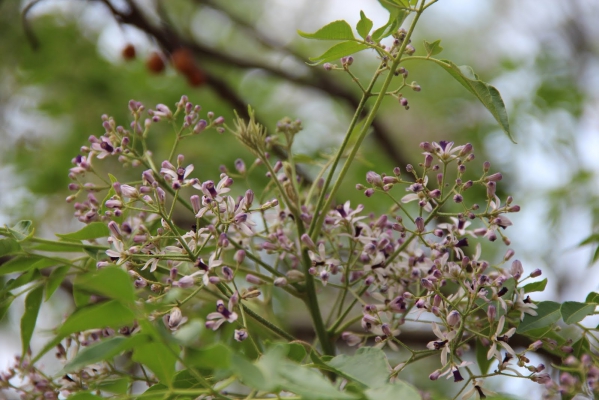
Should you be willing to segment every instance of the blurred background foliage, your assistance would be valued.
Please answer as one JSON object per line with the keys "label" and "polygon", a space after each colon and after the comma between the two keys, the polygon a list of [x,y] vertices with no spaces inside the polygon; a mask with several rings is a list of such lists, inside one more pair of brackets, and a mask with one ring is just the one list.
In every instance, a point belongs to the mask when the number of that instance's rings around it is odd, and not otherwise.
{"label": "blurred background foliage", "polygon": [[[316,43],[299,38],[295,30],[310,32],[333,20],[345,19],[355,26],[361,9],[379,26],[386,22],[386,13],[377,1],[188,0],[154,1],[113,0],[93,1],[44,0],[31,2],[7,1],[0,2],[0,132],[1,138],[0,220],[5,224],[23,217],[36,220],[38,231],[48,235],[77,228],[66,198],[70,162],[90,135],[102,135],[100,114],[113,115],[119,125],[129,125],[127,101],[134,98],[150,108],[161,102],[171,106],[185,93],[193,102],[231,122],[234,109],[243,116],[248,103],[256,109],[259,120],[273,131],[277,120],[285,116],[302,119],[304,130],[297,139],[295,151],[314,159],[327,154],[342,138],[360,93],[347,75],[306,66],[307,58],[321,53],[329,43]],[[385,211],[391,205],[380,197],[366,198],[353,186],[364,181],[367,170],[390,173],[393,166],[421,162],[420,142],[444,140],[474,143],[479,164],[490,159],[493,171],[503,171],[500,198],[512,194],[522,210],[507,233],[527,272],[539,267],[548,275],[551,288],[543,296],[559,300],[580,300],[599,285],[591,260],[597,243],[578,248],[580,242],[599,229],[599,24],[599,3],[580,0],[567,1],[497,0],[482,2],[442,0],[423,16],[413,42],[418,54],[423,54],[422,40],[442,39],[443,58],[472,66],[481,79],[497,86],[506,103],[517,144],[511,144],[487,111],[445,72],[433,65],[408,61],[409,78],[422,86],[422,92],[403,91],[411,106],[408,112],[389,97],[350,175],[338,200],[364,203],[371,211]],[[254,158],[229,135],[210,132],[188,140],[184,146],[186,161],[195,165],[200,180],[217,179],[221,164],[231,170],[237,157],[251,165]],[[352,70],[361,80],[368,81],[378,62],[371,52],[357,54]],[[152,138],[157,159],[172,146],[172,132],[156,130]],[[260,185],[264,180],[260,171],[252,175],[251,185]],[[303,165],[306,175],[313,177],[314,167]]]}

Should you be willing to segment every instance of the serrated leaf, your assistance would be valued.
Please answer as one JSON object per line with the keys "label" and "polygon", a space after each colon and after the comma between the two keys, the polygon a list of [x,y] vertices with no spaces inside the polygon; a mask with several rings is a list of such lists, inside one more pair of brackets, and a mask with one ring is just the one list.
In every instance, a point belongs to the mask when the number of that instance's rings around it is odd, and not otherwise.
{"label": "serrated leaf", "polygon": [[32,221],[28,220],[22,220],[12,227],[8,228],[7,229],[13,238],[19,242],[24,241],[28,239],[33,236],[34,232],[32,225]]}
{"label": "serrated leaf", "polygon": [[110,236],[110,231],[105,223],[101,222],[92,222],[84,227],[78,231],[66,234],[55,234],[62,239],[77,241],[85,240],[89,240],[106,237]]}
{"label": "serrated leaf", "polygon": [[52,295],[60,285],[63,281],[70,268],[68,265],[55,268],[50,274],[46,283],[46,291],[45,300],[47,301]]}
{"label": "serrated leaf", "polygon": [[431,43],[425,40],[424,42],[424,46],[425,50],[427,53],[427,57],[433,56],[438,54],[442,52],[443,48],[440,44],[441,40],[440,39]]}
{"label": "serrated leaf", "polygon": [[519,333],[524,333],[531,330],[545,327],[551,325],[559,320],[561,316],[560,310],[561,306],[559,303],[550,301],[545,301],[537,304],[538,307],[535,311],[537,312],[537,316],[526,314],[523,320],[519,325],[516,332]]}
{"label": "serrated leaf", "polygon": [[373,388],[369,389],[364,392],[369,400],[383,400],[412,399],[417,400],[422,399],[422,397],[416,388],[408,383],[403,381],[395,381],[394,383],[390,383],[378,388]]}
{"label": "serrated leaf", "polygon": [[43,285],[39,285],[29,292],[25,300],[25,310],[21,319],[20,328],[22,344],[22,352],[23,356],[27,353],[36,323],[42,301],[44,288]]}
{"label": "serrated leaf", "polygon": [[230,367],[231,353],[231,349],[222,343],[216,343],[201,349],[187,348],[185,352],[185,365],[202,369],[226,369]]}
{"label": "serrated leaf", "polygon": [[346,376],[368,387],[375,388],[385,385],[388,381],[389,372],[387,359],[384,353],[381,349],[372,347],[364,347],[357,350],[353,356],[343,355],[337,356],[327,363],[331,367],[341,372]]}
{"label": "serrated leaf", "polygon": [[585,303],[591,304],[589,303],[599,304],[599,293],[595,292],[590,292],[587,296],[585,300]]}
{"label": "serrated leaf", "polygon": [[346,21],[342,20],[338,20],[328,24],[317,31],[313,33],[308,33],[298,30],[298,34],[303,37],[308,39],[325,40],[356,40],[354,36],[350,25]]}
{"label": "serrated leaf", "polygon": [[363,11],[360,11],[360,20],[357,24],[356,29],[359,35],[364,39],[366,39],[372,28],[373,24],[371,20],[367,18]]}
{"label": "serrated leaf", "polygon": [[[0,257],[17,254],[22,252],[22,248],[17,241],[11,238],[4,238],[0,240]],[[0,265],[0,272],[2,268]]]}
{"label": "serrated leaf", "polygon": [[106,297],[118,300],[126,304],[130,304],[134,302],[136,298],[132,281],[130,276],[124,271],[118,267],[114,266],[109,266],[80,276],[75,280],[74,285],[81,292],[89,292],[95,294],[99,294]]}
{"label": "serrated leaf", "polygon": [[498,90],[494,87],[478,79],[478,77],[469,66],[458,66],[448,60],[440,60],[429,58],[429,60],[434,62],[445,70],[455,79],[470,92],[477,97],[482,104],[488,109],[512,142],[515,142],[511,134],[507,112],[504,103]]}
{"label": "serrated leaf", "polygon": [[561,314],[564,321],[568,325],[576,323],[581,321],[587,316],[591,314],[595,311],[596,305],[594,304],[589,304],[571,301],[567,301],[562,304],[561,309]]}
{"label": "serrated leaf", "polygon": [[541,292],[545,290],[547,283],[547,278],[544,279],[540,281],[534,282],[528,284],[523,287],[525,293],[537,292]]}
{"label": "serrated leaf", "polygon": [[358,52],[369,48],[369,46],[356,42],[350,41],[346,41],[337,44],[333,46],[320,56],[316,57],[308,58],[313,62],[309,65],[317,65],[328,62],[337,60],[341,58]]}
{"label": "serrated leaf", "polygon": [[100,342],[84,348],[64,366],[61,375],[78,370],[88,365],[96,363],[104,360],[108,360],[136,346],[148,341],[147,335],[139,334],[128,337],[122,336],[116,336],[100,341]]}
{"label": "serrated leaf", "polygon": [[480,340],[476,340],[476,357],[477,363],[483,375],[487,373],[490,367],[494,361],[494,359],[487,359],[488,348],[482,344]]}

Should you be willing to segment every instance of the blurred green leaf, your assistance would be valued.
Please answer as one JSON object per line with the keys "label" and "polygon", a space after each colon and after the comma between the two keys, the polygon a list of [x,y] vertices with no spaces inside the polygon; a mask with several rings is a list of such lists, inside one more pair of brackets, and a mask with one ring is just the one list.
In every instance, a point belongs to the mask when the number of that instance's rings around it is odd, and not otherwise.
{"label": "blurred green leaf", "polygon": [[448,60],[440,60],[428,58],[434,62],[445,70],[455,79],[470,92],[477,97],[482,104],[488,109],[512,142],[515,142],[511,134],[507,112],[503,101],[500,94],[496,88],[480,80],[470,66],[458,66]]}
{"label": "blurred green leaf", "polygon": [[46,291],[45,300],[47,301],[61,284],[69,271],[70,267],[67,265],[61,266],[54,269],[49,276],[46,283]]}
{"label": "blurred green leaf", "polygon": [[342,20],[338,20],[328,24],[317,31],[313,33],[309,33],[303,32],[298,30],[298,34],[303,37],[308,39],[325,40],[356,40],[353,34],[353,32],[350,26],[346,21]]}
{"label": "blurred green leaf", "polygon": [[69,397],[68,396],[69,400],[103,400],[103,398],[99,396],[93,394],[89,392],[78,392]]}
{"label": "blurred green leaf", "polygon": [[583,354],[588,354],[590,351],[590,346],[589,342],[587,338],[583,336],[582,338],[575,342],[572,346],[573,350],[573,354],[576,358],[580,358]]}
{"label": "blurred green leaf", "polygon": [[564,321],[568,325],[576,323],[581,321],[587,316],[591,314],[595,311],[596,305],[571,301],[566,301],[561,306],[561,314]]}
{"label": "blurred green leaf", "polygon": [[57,332],[58,336],[65,336],[74,333],[96,328],[103,328],[107,327],[118,328],[133,323],[135,316],[132,310],[116,300],[112,300],[103,303],[91,305],[76,311],[71,315],[67,319],[59,328]]}
{"label": "blurred green leaf", "polygon": [[87,291],[95,294],[99,294],[106,297],[118,300],[126,304],[130,304],[134,302],[136,298],[134,291],[133,283],[130,276],[120,268],[116,266],[109,266],[84,275],[78,276],[74,283],[78,290],[83,292]]}
{"label": "blurred green leaf", "polygon": [[298,343],[289,343],[289,352],[287,355],[288,358],[295,362],[299,363],[306,357],[307,353],[306,349],[302,344]]}
{"label": "blurred green leaf", "polygon": [[321,399],[356,399],[357,396],[344,392],[339,391],[332,383],[321,374],[314,370],[289,362],[284,362],[279,365],[278,373],[288,381],[282,386],[284,390],[288,390],[299,395],[304,399],[312,399],[316,400]]}
{"label": "blurred green leaf", "polygon": [[24,256],[20,257],[16,257],[5,263],[0,266],[0,276],[17,272],[21,272],[30,270],[34,269],[33,266],[40,260],[40,256]]}
{"label": "blurred green leaf", "polygon": [[369,19],[366,16],[363,11],[360,11],[360,20],[357,24],[356,29],[359,35],[364,39],[366,39],[366,38],[370,32],[373,26],[373,22]]}
{"label": "blurred green leaf", "polygon": [[389,2],[385,0],[379,0],[379,3],[389,11],[390,15],[387,23],[384,25],[376,29],[373,33],[372,38],[375,43],[380,41],[382,39],[387,37],[396,32],[403,22],[407,16],[408,16],[409,12],[396,6]]}
{"label": "blurred green leaf", "polygon": [[524,333],[531,330],[545,327],[551,325],[559,320],[561,316],[560,310],[561,306],[560,303],[549,301],[545,301],[537,304],[538,307],[535,311],[537,312],[537,316],[526,314],[523,320],[519,325],[516,332],[519,333]]}
{"label": "blurred green leaf", "polygon": [[309,65],[317,65],[328,62],[337,60],[343,57],[351,55],[363,50],[370,48],[367,45],[351,41],[345,41],[337,44],[328,49],[325,53],[317,57],[312,57],[308,59],[313,62]]}
{"label": "blurred green leaf", "polygon": [[40,307],[42,303],[44,286],[40,285],[31,290],[28,294],[25,300],[25,310],[21,319],[20,328],[22,343],[22,351],[23,357],[27,354],[39,312]]}
{"label": "blurred green leaf", "polygon": [[187,348],[185,351],[185,355],[184,359],[187,366],[203,369],[225,369],[229,368],[231,360],[231,349],[222,343],[215,343],[211,345],[200,349]]}
{"label": "blurred green leaf", "polygon": [[528,284],[523,287],[524,291],[524,293],[539,292],[540,292],[544,291],[547,284],[547,278],[544,279],[540,281],[534,282]]}
{"label": "blurred green leaf", "polygon": [[494,361],[494,359],[487,359],[488,347],[484,346],[480,340],[476,340],[476,357],[477,363],[481,371],[481,374],[486,374]]}
{"label": "blurred green leaf", "polygon": [[[11,238],[4,238],[0,240],[0,257],[8,256],[9,255],[13,255],[22,252],[21,247],[17,241]],[[0,265],[0,272],[1,270],[4,265]]]}
{"label": "blurred green leaf", "polygon": [[261,369],[240,355],[234,353],[231,358],[231,366],[242,383],[252,388],[269,392],[275,390],[276,384],[274,381],[268,381]]}
{"label": "blurred green leaf", "polygon": [[149,342],[138,345],[134,348],[133,359],[135,361],[143,364],[149,368],[154,373],[161,383],[171,386],[171,382],[175,372],[175,366],[177,359],[175,355],[180,351],[177,349],[169,349],[165,344],[158,342]]}
{"label": "blurred green leaf", "polygon": [[108,360],[143,343],[148,341],[148,336],[143,334],[138,334],[129,337],[119,336],[112,337],[101,341],[84,348],[80,351],[71,359],[67,363],[63,368],[62,374],[79,370],[88,365],[96,363],[103,360]]}
{"label": "blurred green leaf", "polygon": [[0,300],[0,322],[3,319],[10,307],[10,306],[15,298],[12,294],[8,294],[8,295]]}
{"label": "blurred green leaf", "polygon": [[427,57],[433,56],[438,54],[442,52],[443,48],[440,44],[441,40],[440,39],[431,43],[425,40],[424,43],[425,50],[427,53]]}
{"label": "blurred green leaf", "polygon": [[590,292],[587,296],[585,300],[585,302],[591,304],[589,303],[599,304],[599,293],[595,292]]}
{"label": "blurred green leaf", "polygon": [[128,392],[129,386],[129,382],[130,382],[129,378],[119,378],[121,379],[109,380],[110,379],[100,381],[97,386],[97,389],[103,391],[118,394],[124,394]]}
{"label": "blurred green leaf", "polygon": [[416,388],[408,383],[403,381],[398,380],[396,381],[377,388],[372,388],[365,391],[366,396],[370,400],[386,400],[409,399],[417,400],[422,399],[422,397]]}
{"label": "blurred green leaf", "polygon": [[19,242],[26,240],[33,236],[34,232],[32,225],[32,221],[28,220],[20,220],[17,224],[10,228],[7,227],[7,229],[10,233],[13,238]]}
{"label": "blurred green leaf", "polygon": [[337,356],[327,363],[331,367],[342,372],[346,376],[368,387],[373,388],[379,387],[385,385],[388,381],[389,375],[387,358],[381,349],[372,347],[363,347],[357,350],[355,354],[351,356],[347,355],[341,355]]}
{"label": "blurred green leaf", "polygon": [[84,240],[88,240],[106,237],[110,236],[110,232],[106,224],[102,222],[92,222],[84,227],[78,231],[66,234],[55,234],[62,239],[79,241]]}
{"label": "blurred green leaf", "polygon": [[41,273],[37,269],[33,269],[25,272],[15,279],[9,280],[6,285],[2,288],[2,292],[9,291],[20,287],[40,278],[41,278]]}

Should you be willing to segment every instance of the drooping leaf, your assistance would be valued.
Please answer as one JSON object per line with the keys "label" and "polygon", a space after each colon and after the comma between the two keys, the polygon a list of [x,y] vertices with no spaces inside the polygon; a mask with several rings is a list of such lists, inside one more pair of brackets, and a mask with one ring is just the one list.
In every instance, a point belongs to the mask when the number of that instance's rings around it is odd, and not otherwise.
{"label": "drooping leaf", "polygon": [[34,232],[32,225],[32,221],[28,220],[22,220],[12,227],[8,228],[7,229],[11,235],[16,241],[21,242],[26,240],[33,236]]}
{"label": "drooping leaf", "polygon": [[330,366],[343,373],[346,377],[350,377],[354,380],[368,387],[375,388],[385,385],[388,381],[389,372],[388,371],[388,363],[385,354],[381,349],[372,347],[361,347],[353,356],[343,355],[337,356],[327,363]]}
{"label": "drooping leaf", "polygon": [[528,284],[523,287],[525,293],[537,292],[541,292],[545,290],[547,283],[547,278],[544,279],[540,281],[534,282]]}
{"label": "drooping leaf", "polygon": [[[0,257],[17,254],[22,252],[21,247],[17,241],[12,238],[2,238],[0,241]],[[0,266],[0,271],[2,270],[2,266]]]}
{"label": "drooping leaf", "polygon": [[32,268],[39,260],[40,262],[40,257],[36,256],[25,256],[21,257],[16,257],[5,263],[0,266],[0,276],[13,273],[18,272],[28,271],[36,268]]}
{"label": "drooping leaf", "polygon": [[0,301],[0,321],[3,321],[2,320],[8,311],[12,302],[15,298],[12,294],[9,294],[1,300]]}
{"label": "drooping leaf", "polygon": [[582,338],[575,342],[572,346],[573,350],[573,354],[576,358],[580,358],[583,354],[588,354],[590,351],[590,346],[589,342],[587,338],[583,336]]}
{"label": "drooping leaf", "polygon": [[567,301],[562,304],[561,309],[561,314],[563,319],[566,324],[573,324],[581,321],[587,316],[593,313],[597,305],[577,302],[571,301]]}
{"label": "drooping leaf", "polygon": [[23,273],[15,279],[10,279],[2,290],[3,293],[20,287],[40,278],[41,274],[39,270],[33,269]]}
{"label": "drooping leaf", "polygon": [[312,369],[289,362],[284,362],[278,367],[278,372],[286,381],[283,388],[299,395],[303,399],[319,400],[322,399],[356,399],[357,396],[346,392],[342,392],[334,386],[321,374]]}
{"label": "drooping leaf", "polygon": [[42,303],[44,286],[40,284],[29,292],[25,300],[25,310],[21,320],[20,326],[22,345],[22,354],[24,355],[27,353],[36,323],[40,307]]}
{"label": "drooping leaf", "polygon": [[298,30],[298,34],[303,37],[308,39],[325,40],[356,40],[353,34],[353,32],[350,26],[346,21],[342,20],[338,20],[328,24],[317,31],[313,33],[309,33],[303,32]]}
{"label": "drooping leaf", "polygon": [[78,370],[85,366],[105,360],[109,360],[118,355],[136,346],[148,341],[148,336],[143,334],[139,334],[128,337],[117,336],[106,339],[100,342],[84,348],[63,367],[62,374]]}
{"label": "drooping leaf", "polygon": [[370,388],[364,392],[369,400],[385,400],[408,399],[420,400],[422,397],[416,388],[408,383],[403,381],[395,381],[395,382],[386,384],[386,385],[376,388]]}
{"label": "drooping leaf", "polygon": [[366,39],[372,28],[373,24],[371,20],[367,18],[363,11],[360,11],[360,20],[357,24],[356,29],[359,35],[364,39]]}
{"label": "drooping leaf", "polygon": [[201,349],[186,348],[184,360],[187,366],[203,369],[226,369],[230,367],[231,353],[231,349],[222,343],[216,343]]}
{"label": "drooping leaf", "polygon": [[96,239],[109,236],[110,232],[106,224],[102,222],[92,222],[84,227],[78,231],[66,234],[55,234],[62,239],[76,241]]}
{"label": "drooping leaf", "polygon": [[154,373],[161,383],[165,383],[169,387],[175,372],[175,366],[177,359],[175,355],[178,351],[178,349],[169,349],[164,343],[150,342],[138,345],[134,348],[133,360],[141,363],[148,367]]}
{"label": "drooping leaf", "polygon": [[470,66],[458,66],[448,60],[440,60],[429,58],[428,60],[433,61],[445,70],[455,79],[470,92],[477,97],[482,104],[488,109],[507,135],[511,141],[515,143],[510,130],[508,117],[505,105],[498,90],[494,87],[480,80]]}
{"label": "drooping leaf", "polygon": [[519,325],[516,332],[519,333],[524,333],[531,330],[546,327],[556,322],[560,319],[561,315],[560,311],[561,305],[560,303],[549,301],[546,301],[538,303],[538,307],[535,311],[537,312],[537,316],[526,314],[523,320]]}
{"label": "drooping leaf", "polygon": [[424,46],[425,50],[427,53],[427,57],[430,57],[438,54],[442,52],[443,48],[440,44],[441,40],[439,39],[431,43],[425,40],[424,42]]}
{"label": "drooping leaf", "polygon": [[109,298],[115,299],[127,304],[134,302],[136,297],[134,291],[133,284],[129,275],[124,271],[118,267],[114,266],[109,266],[78,277],[74,283],[75,287],[80,291],[103,295]]}
{"label": "drooping leaf", "polygon": [[477,363],[481,371],[481,374],[486,374],[494,361],[494,359],[487,359],[488,347],[484,346],[480,341],[481,340],[476,340],[476,357]]}
{"label": "drooping leaf", "polygon": [[308,59],[313,62],[309,65],[317,65],[328,62],[337,60],[343,57],[351,55],[363,50],[369,48],[367,45],[352,41],[346,41],[337,44],[328,49],[325,53],[317,57],[312,57]]}
{"label": "drooping leaf", "polygon": [[45,300],[47,301],[61,284],[65,278],[70,268],[68,265],[55,268],[51,273],[46,283],[46,289]]}

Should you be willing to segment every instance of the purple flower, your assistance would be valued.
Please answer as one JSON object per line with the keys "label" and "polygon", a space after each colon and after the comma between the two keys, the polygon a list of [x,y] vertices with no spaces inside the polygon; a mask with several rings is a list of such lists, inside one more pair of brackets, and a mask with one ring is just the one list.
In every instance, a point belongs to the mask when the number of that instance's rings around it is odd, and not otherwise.
{"label": "purple flower", "polygon": [[207,315],[206,327],[215,331],[225,322],[231,323],[237,320],[238,315],[234,312],[229,309],[233,307],[230,303],[228,309],[222,300],[218,300],[217,303],[216,312],[213,312]]}

